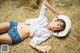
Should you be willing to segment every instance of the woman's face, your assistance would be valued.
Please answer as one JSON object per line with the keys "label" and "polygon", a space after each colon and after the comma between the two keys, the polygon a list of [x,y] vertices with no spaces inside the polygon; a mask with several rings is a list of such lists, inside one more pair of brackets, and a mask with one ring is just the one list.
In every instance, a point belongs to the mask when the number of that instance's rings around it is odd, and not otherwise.
{"label": "woman's face", "polygon": [[50,26],[52,31],[59,31],[64,29],[64,23],[56,21],[52,22],[51,22]]}

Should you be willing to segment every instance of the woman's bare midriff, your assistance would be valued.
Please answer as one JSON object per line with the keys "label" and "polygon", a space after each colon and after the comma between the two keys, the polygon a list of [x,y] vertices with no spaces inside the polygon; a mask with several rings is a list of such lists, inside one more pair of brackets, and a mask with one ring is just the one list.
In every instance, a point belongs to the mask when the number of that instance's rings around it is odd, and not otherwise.
{"label": "woman's bare midriff", "polygon": [[30,33],[30,25],[26,25],[25,23],[18,23],[17,28],[17,32],[18,30],[19,35],[21,38],[23,40],[29,37]]}

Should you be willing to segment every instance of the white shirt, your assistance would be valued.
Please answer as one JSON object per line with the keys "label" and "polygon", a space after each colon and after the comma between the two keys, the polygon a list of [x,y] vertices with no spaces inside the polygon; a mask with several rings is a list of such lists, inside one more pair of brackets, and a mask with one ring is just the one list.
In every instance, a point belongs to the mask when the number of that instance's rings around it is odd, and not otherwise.
{"label": "white shirt", "polygon": [[47,7],[46,7],[43,3],[41,8],[39,17],[37,19],[33,19],[27,20],[25,22],[26,24],[30,24],[31,26],[30,36],[32,37],[31,42],[33,44],[38,45],[42,43],[42,42],[46,40],[53,35],[53,33],[47,29],[43,27],[48,24],[48,20],[46,16]]}

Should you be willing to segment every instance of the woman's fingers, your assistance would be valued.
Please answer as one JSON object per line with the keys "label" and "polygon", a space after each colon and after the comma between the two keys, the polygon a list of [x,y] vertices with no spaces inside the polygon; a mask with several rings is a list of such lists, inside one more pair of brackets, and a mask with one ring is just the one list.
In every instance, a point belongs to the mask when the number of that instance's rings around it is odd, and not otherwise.
{"label": "woman's fingers", "polygon": [[43,53],[47,53],[51,48],[51,46],[40,46],[39,45],[38,50]]}

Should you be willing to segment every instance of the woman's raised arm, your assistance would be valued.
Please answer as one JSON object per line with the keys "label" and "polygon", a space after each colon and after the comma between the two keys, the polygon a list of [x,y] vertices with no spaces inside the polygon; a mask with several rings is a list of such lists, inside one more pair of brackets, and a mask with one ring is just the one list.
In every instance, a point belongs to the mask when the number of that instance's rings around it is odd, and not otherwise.
{"label": "woman's raised arm", "polygon": [[55,9],[56,8],[52,6],[49,1],[51,0],[44,0],[43,3],[54,13],[52,14],[59,15],[60,13]]}

